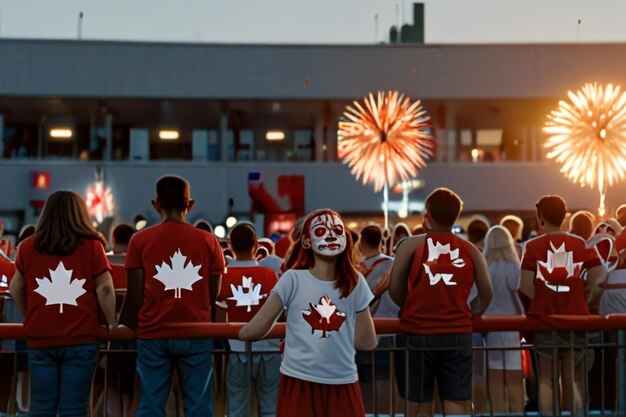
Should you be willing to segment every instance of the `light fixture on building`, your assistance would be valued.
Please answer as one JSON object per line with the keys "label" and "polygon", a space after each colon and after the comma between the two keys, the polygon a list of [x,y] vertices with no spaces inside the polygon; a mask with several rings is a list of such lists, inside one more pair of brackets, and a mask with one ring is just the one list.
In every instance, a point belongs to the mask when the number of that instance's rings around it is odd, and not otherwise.
{"label": "light fixture on building", "polygon": [[226,235],[226,231],[225,227],[221,225],[217,225],[214,229],[214,233],[216,237],[220,238],[224,238]]}
{"label": "light fixture on building", "polygon": [[478,162],[479,157],[480,153],[479,149],[474,148],[474,149],[471,150],[471,155],[473,163],[474,162]]}
{"label": "light fixture on building", "polygon": [[176,130],[160,130],[159,133],[159,138],[162,140],[178,140],[180,135],[178,131]]}
{"label": "light fixture on building", "polygon": [[283,131],[277,130],[270,130],[266,132],[266,140],[271,141],[281,141],[285,139],[285,134]]}
{"label": "light fixture on building", "polygon": [[231,216],[229,216],[226,220],[226,226],[229,228],[231,228],[237,224],[237,220],[235,217]]}
{"label": "light fixture on building", "polygon": [[73,134],[73,130],[71,128],[67,127],[54,127],[56,128],[51,128],[49,132],[50,137],[56,139],[68,139],[72,138]]}

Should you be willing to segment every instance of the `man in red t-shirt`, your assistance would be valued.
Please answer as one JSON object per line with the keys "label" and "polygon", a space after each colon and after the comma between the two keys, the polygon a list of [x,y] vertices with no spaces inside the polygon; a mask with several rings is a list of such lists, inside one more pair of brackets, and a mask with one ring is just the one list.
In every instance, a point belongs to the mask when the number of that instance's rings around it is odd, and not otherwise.
{"label": "man in red t-shirt", "polygon": [[210,322],[212,318],[212,308],[219,289],[221,276],[225,267],[222,251],[215,236],[186,222],[185,217],[195,203],[190,197],[189,183],[180,177],[167,176],[160,179],[156,185],[157,198],[151,203],[161,216],[161,223],[134,234],[129,244],[125,264],[128,274],[127,296],[120,317],[120,323],[137,330],[137,370],[141,385],[141,391],[138,415],[165,416],[165,407],[169,393],[172,369],[177,366],[183,391],[185,415],[212,417],[212,341],[201,339],[168,339],[178,323]]}
{"label": "man in red t-shirt", "polygon": [[[233,228],[230,234],[230,242],[236,258],[228,264],[228,270],[223,277],[217,305],[226,311],[229,322],[249,322],[263,305],[277,282],[277,275],[272,269],[260,266],[255,259],[258,242],[255,230],[251,224],[241,223]],[[256,379],[256,386],[260,416],[275,415],[280,373],[280,357],[278,353],[279,345],[277,340],[263,340],[252,343],[252,352],[276,352],[276,354],[268,353],[259,353],[252,356],[252,366],[248,362],[248,357],[245,353],[245,343],[239,340],[229,340],[231,353],[227,371],[228,417],[247,417],[252,379]]]}
{"label": "man in red t-shirt", "polygon": [[[404,363],[406,355],[396,355],[396,374],[400,395],[411,402],[411,415],[433,415],[433,388],[436,379],[446,415],[468,415],[471,396],[472,362],[472,314],[482,314],[489,305],[492,295],[492,288],[486,263],[480,251],[472,244],[453,234],[451,230],[462,209],[462,199],[451,190],[439,187],[426,198],[424,218],[428,233],[407,238],[397,249],[391,276],[389,291],[393,301],[401,307],[400,322],[409,352],[409,363]],[[479,294],[470,307],[467,301],[474,283]],[[407,387],[405,371],[409,373]]]}
{"label": "man in red t-shirt", "polygon": [[[520,291],[531,299],[528,315],[537,317],[547,320],[549,315],[589,315],[589,306],[597,304],[601,291],[599,286],[606,278],[606,271],[594,249],[587,247],[585,242],[581,237],[561,231],[560,227],[566,215],[565,201],[557,195],[543,196],[536,204],[537,217],[543,231],[543,235],[526,242],[521,264]],[[560,349],[556,346],[582,345],[586,343],[585,333],[567,332],[535,332],[541,382],[540,409],[543,414],[560,413],[557,405],[552,403],[553,390],[560,387],[552,387],[553,381],[559,381],[559,375],[552,375],[553,360],[558,360],[561,364],[553,369],[563,369],[562,380],[568,382],[563,384],[563,410],[570,410],[573,414],[582,410],[582,403],[578,387],[573,381],[580,380],[581,364],[584,350],[580,348],[569,348]],[[553,353],[556,348],[557,358],[553,358]]]}

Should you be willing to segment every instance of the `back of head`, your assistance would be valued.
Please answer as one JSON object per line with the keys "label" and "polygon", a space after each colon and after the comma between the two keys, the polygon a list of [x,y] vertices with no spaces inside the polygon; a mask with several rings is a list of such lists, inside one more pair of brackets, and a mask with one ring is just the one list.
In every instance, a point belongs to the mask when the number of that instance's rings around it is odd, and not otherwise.
{"label": "back of head", "polygon": [[60,256],[67,256],[72,254],[83,238],[99,240],[105,246],[106,242],[100,233],[96,231],[90,220],[85,203],[81,196],[71,191],[57,191],[48,198],[40,216],[36,228],[34,246],[39,253]]}
{"label": "back of head", "polygon": [[467,233],[468,239],[471,243],[475,244],[482,241],[485,237],[489,229],[488,223],[484,220],[479,218],[474,218],[469,224],[467,228]]}
{"label": "back of head", "polygon": [[392,243],[394,246],[401,240],[406,237],[411,236],[411,231],[409,227],[406,223],[401,222],[394,225],[394,227],[392,233]]}
{"label": "back of head", "polygon": [[485,237],[483,254],[488,263],[494,262],[500,260],[511,262],[519,264],[519,258],[511,235],[507,229],[503,226],[498,225],[490,228]]}
{"label": "back of head", "polygon": [[432,219],[441,227],[448,228],[452,228],[463,208],[463,203],[460,197],[450,189],[444,188],[438,188],[429,194],[425,201],[425,207]]}
{"label": "back of head", "polygon": [[361,230],[360,237],[360,244],[369,248],[375,249],[379,249],[382,241],[382,232],[380,227],[375,225],[369,225]]}
{"label": "back of head", "polygon": [[16,244],[18,245],[23,241],[31,236],[35,234],[35,225],[31,224],[28,224],[23,226],[19,233]]}
{"label": "back of head", "polygon": [[544,219],[542,220],[555,227],[560,227],[566,215],[566,208],[565,201],[560,196],[554,195],[547,195],[540,198],[536,204],[536,208],[538,217]]}
{"label": "back of head", "polygon": [[595,229],[594,234],[601,234],[610,235],[616,237],[620,234],[622,230],[622,226],[617,220],[613,218],[609,218],[598,224]]}
{"label": "back of head", "polygon": [[236,225],[230,232],[230,241],[231,247],[236,254],[247,254],[254,250],[257,246],[257,238],[255,229],[249,224],[245,223],[241,223]]}
{"label": "back of head", "polygon": [[268,255],[270,255],[274,254],[275,250],[275,246],[273,242],[268,238],[261,238],[259,239],[258,240],[258,245],[261,247],[265,248],[267,251]]}
{"label": "back of head", "polygon": [[190,187],[188,182],[183,178],[176,176],[164,176],[157,181],[156,186],[157,200],[160,204],[162,209],[169,211],[170,210],[181,212],[185,211],[190,198]]}
{"label": "back of head", "polygon": [[593,222],[592,218],[588,215],[586,211],[578,211],[571,216],[569,226],[569,232],[582,238],[587,241],[592,235],[593,233]]}
{"label": "back of head", "polygon": [[514,240],[514,241],[521,240],[524,224],[522,219],[517,216],[513,215],[507,215],[500,220],[500,225],[506,228],[509,232]]}
{"label": "back of head", "polygon": [[211,225],[208,221],[201,219],[199,220],[198,220],[194,223],[194,227],[198,228],[198,229],[206,231],[210,233],[213,233],[213,229]]}
{"label": "back of head", "polygon": [[135,232],[135,230],[132,226],[125,224],[120,224],[115,227],[112,233],[113,244],[120,245],[128,245],[132,236]]}

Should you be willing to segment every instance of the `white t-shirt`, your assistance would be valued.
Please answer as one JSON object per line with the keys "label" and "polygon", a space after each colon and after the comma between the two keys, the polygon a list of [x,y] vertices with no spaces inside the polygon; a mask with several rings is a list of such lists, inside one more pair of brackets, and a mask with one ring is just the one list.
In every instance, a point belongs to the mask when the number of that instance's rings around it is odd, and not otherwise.
{"label": "white t-shirt", "polygon": [[[382,253],[365,259],[362,262],[369,271],[366,280],[371,290],[373,290],[384,275],[390,272],[393,266],[393,258]],[[397,318],[399,313],[400,309],[391,298],[389,291],[385,291],[381,296],[377,308],[373,313],[373,317],[378,318]]]}
{"label": "white t-shirt", "polygon": [[[615,289],[607,288],[603,293],[600,300],[599,311],[600,315],[617,314],[621,314],[626,313],[626,289]],[[626,284],[626,269],[616,269],[608,274],[607,284]]]}
{"label": "white t-shirt", "polygon": [[518,295],[520,272],[520,267],[517,263],[499,260],[489,264],[488,269],[493,289],[493,295],[492,300],[483,315],[510,315],[523,314],[523,307]]}
{"label": "white t-shirt", "polygon": [[281,258],[275,255],[269,255],[259,261],[258,262],[259,266],[262,266],[267,267],[275,271],[278,276],[280,277],[281,273],[281,266],[284,261],[283,258]]}
{"label": "white t-shirt", "polygon": [[358,380],[355,358],[356,351],[354,345],[356,314],[368,308],[373,296],[363,276],[359,273],[359,281],[356,287],[348,297],[340,299],[340,291],[334,287],[335,281],[321,281],[307,270],[289,270],[284,273],[273,290],[279,297],[287,313],[285,348],[280,372],[294,378],[322,384],[350,384]]}

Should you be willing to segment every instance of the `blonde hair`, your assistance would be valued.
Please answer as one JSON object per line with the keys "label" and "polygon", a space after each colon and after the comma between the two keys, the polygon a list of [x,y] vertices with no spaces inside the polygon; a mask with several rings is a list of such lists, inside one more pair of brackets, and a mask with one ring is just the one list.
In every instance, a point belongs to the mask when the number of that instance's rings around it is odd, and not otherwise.
{"label": "blonde hair", "polygon": [[[511,231],[512,225],[516,225],[516,227],[512,227],[517,231],[516,236],[512,236],[514,240],[520,239],[521,238],[524,226],[522,219],[517,216],[513,215],[507,215],[500,220],[500,226],[504,226],[507,230]],[[508,228],[507,225],[507,224],[511,225]]]}
{"label": "blonde hair", "polygon": [[519,265],[520,261],[516,251],[512,237],[509,231],[503,226],[496,225],[490,228],[484,240],[484,256],[488,264],[501,260],[515,263],[515,264]]}

